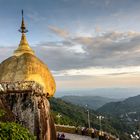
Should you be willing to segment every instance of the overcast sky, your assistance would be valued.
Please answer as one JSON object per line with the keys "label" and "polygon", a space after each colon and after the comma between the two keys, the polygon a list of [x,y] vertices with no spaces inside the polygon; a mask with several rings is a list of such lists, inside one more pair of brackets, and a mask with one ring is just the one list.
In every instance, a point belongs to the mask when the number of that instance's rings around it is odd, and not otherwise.
{"label": "overcast sky", "polygon": [[47,64],[55,77],[58,89],[88,88],[121,87],[139,87],[140,83],[140,0],[0,0],[0,61],[1,61],[10,56],[18,45],[20,40],[20,34],[18,30],[20,26],[21,18],[21,9],[24,9],[25,20],[29,33],[27,33],[27,38],[30,45],[36,52],[36,55]]}

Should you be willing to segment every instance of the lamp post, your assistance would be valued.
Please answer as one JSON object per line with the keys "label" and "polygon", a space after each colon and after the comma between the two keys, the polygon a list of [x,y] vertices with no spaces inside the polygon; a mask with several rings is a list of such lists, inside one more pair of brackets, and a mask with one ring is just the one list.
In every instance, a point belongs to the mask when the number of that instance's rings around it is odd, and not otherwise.
{"label": "lamp post", "polygon": [[140,116],[138,114],[138,135],[140,139]]}
{"label": "lamp post", "polygon": [[60,119],[62,116],[59,112],[56,116],[58,119],[58,124],[60,124]]}
{"label": "lamp post", "polygon": [[[88,124],[88,128],[90,128],[90,118],[89,109],[87,109],[87,116]],[[86,107],[88,106],[87,104]]]}
{"label": "lamp post", "polygon": [[89,110],[87,110],[88,114],[88,126],[90,129],[90,119],[89,114]]}
{"label": "lamp post", "polygon": [[101,122],[103,118],[104,120],[104,116],[97,116],[98,120],[99,119],[100,131],[102,131],[102,122]]}

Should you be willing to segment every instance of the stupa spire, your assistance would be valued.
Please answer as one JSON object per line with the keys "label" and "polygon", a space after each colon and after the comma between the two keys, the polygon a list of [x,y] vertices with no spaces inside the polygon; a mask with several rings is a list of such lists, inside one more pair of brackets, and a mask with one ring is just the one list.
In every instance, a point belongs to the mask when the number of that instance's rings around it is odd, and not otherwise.
{"label": "stupa spire", "polygon": [[25,26],[24,19],[24,13],[22,9],[22,19],[21,26],[19,30],[19,32],[24,33],[28,32],[28,31]]}
{"label": "stupa spire", "polygon": [[19,46],[18,47],[14,52],[14,55],[20,55],[26,53],[34,54],[34,52],[30,47],[27,41],[25,33],[29,32],[28,31],[26,28],[24,20],[24,14],[22,9],[22,19],[21,26],[19,30],[19,32],[23,33],[22,34]]}

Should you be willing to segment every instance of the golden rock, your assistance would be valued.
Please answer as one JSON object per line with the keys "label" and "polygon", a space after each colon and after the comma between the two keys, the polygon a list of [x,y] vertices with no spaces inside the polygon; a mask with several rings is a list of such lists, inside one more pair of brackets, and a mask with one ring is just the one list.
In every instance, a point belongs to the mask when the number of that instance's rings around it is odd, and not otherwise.
{"label": "golden rock", "polygon": [[56,88],[55,82],[53,77],[46,64],[43,63],[40,59],[35,56],[34,52],[30,47],[27,42],[26,37],[24,33],[22,33],[22,35],[20,43],[18,48],[14,51],[14,55],[3,61],[0,65],[0,82],[8,82],[27,81],[34,81],[43,86],[44,91],[43,92],[45,93],[50,97],[54,95]]}

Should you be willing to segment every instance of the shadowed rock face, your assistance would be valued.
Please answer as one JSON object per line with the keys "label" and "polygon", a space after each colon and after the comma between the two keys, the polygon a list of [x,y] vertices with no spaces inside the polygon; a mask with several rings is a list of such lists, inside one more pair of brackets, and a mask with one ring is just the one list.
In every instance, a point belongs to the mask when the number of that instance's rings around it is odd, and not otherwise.
{"label": "shadowed rock face", "polygon": [[0,121],[4,122],[8,122],[6,121],[11,122],[16,121],[16,118],[14,114],[8,107],[4,101],[2,97],[0,99],[0,110],[5,112],[4,113],[0,118]]}
{"label": "shadowed rock face", "polygon": [[[34,91],[40,91],[38,90],[30,90],[24,87],[21,91],[14,89],[13,93],[11,90],[7,89],[6,90],[4,89],[0,91],[1,93],[0,98],[1,96],[1,101],[5,103],[8,108],[8,110],[11,110],[16,117],[16,120],[22,124],[24,126],[29,129],[31,133],[35,135],[37,138],[37,140],[56,140],[56,133],[53,119],[52,118],[50,112],[50,105],[46,95]],[[11,92],[9,93],[7,95],[7,92]],[[5,84],[9,84],[11,83],[7,83]],[[11,86],[7,86],[7,88],[9,87]],[[28,87],[31,88],[31,87],[32,86]],[[36,89],[35,86],[34,89]],[[2,83],[1,85],[3,86]],[[15,94],[14,92],[15,90]],[[2,93],[3,91],[3,95]],[[24,89],[26,90],[23,90]]]}

